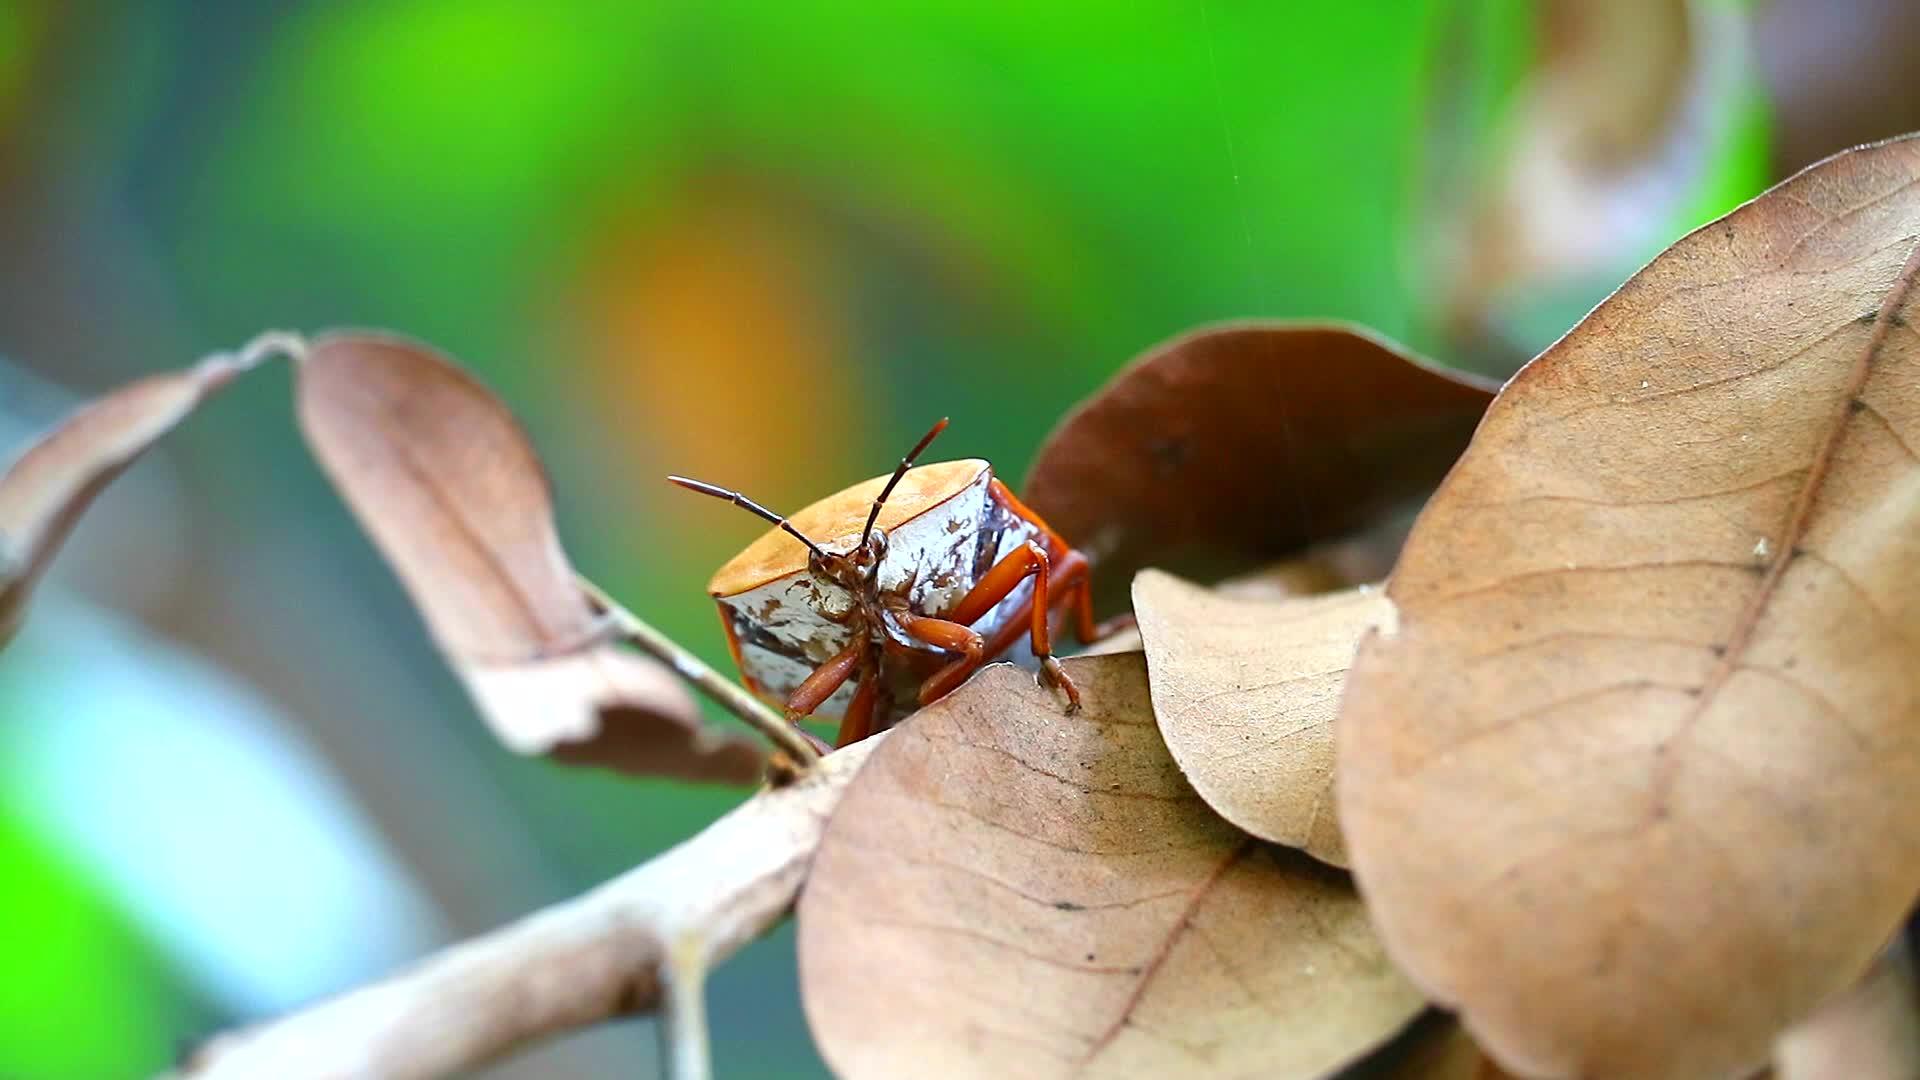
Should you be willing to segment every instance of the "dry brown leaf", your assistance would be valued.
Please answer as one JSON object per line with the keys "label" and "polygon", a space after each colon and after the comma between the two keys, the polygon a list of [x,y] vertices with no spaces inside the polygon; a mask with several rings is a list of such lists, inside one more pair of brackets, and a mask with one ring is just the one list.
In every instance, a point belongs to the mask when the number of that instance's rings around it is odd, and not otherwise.
{"label": "dry brown leaf", "polygon": [[1075,655],[1084,656],[1093,656],[1140,652],[1144,647],[1140,633],[1137,626],[1126,626],[1082,649]]}
{"label": "dry brown leaf", "polygon": [[688,692],[663,668],[606,642],[605,627],[580,589],[558,538],[545,470],[518,423],[493,394],[449,360],[419,344],[375,333],[333,333],[317,340],[299,369],[299,415],[312,451],[399,576],[450,662],[501,740],[517,752],[687,779],[751,782],[759,775],[763,755],[755,742],[706,730]]}
{"label": "dry brown leaf", "polygon": [[1121,584],[1149,563],[1203,580],[1262,564],[1379,521],[1397,505],[1428,492],[1464,447],[1492,392],[1470,376],[1429,367],[1368,332],[1333,324],[1245,323],[1206,329],[1166,342],[1141,356],[1069,415],[1044,442],[1026,484],[1025,499],[1050,523],[1095,560],[1098,581]]}
{"label": "dry brown leaf", "polygon": [[1135,577],[1133,599],[1147,658],[1154,711],[1168,749],[1200,796],[1228,821],[1263,839],[1300,849],[1330,864],[1346,867],[1347,858],[1334,807],[1334,721],[1346,672],[1362,633],[1392,617],[1393,608],[1377,587],[1364,586],[1344,592],[1280,600],[1239,598],[1205,589],[1159,571],[1147,570]]}
{"label": "dry brown leaf", "polygon": [[1213,584],[1211,590],[1223,596],[1248,601],[1276,601],[1336,592],[1349,586],[1337,573],[1323,563],[1302,558],[1275,563],[1268,567],[1223,579]]}
{"label": "dry brown leaf", "polygon": [[[1296,557],[1223,579],[1211,586],[1213,591],[1225,597],[1249,600],[1279,600],[1334,592],[1383,579],[1390,569],[1405,534],[1405,523],[1388,523],[1399,527],[1370,529],[1351,538],[1316,546]],[[1127,626],[1078,651],[1077,655],[1097,655],[1139,651],[1144,647],[1137,627]]]}
{"label": "dry brown leaf", "polygon": [[1276,600],[1326,594],[1381,581],[1391,570],[1411,519],[1379,525],[1349,538],[1314,546],[1297,557],[1222,579],[1212,585],[1213,590],[1225,596],[1250,600]]}
{"label": "dry brown leaf", "polygon": [[[1312,547],[1299,556],[1220,580],[1211,587],[1215,593],[1235,599],[1272,601],[1324,594],[1380,581],[1390,570],[1410,521],[1389,521],[1348,538]],[[1078,651],[1077,655],[1097,655],[1139,651],[1144,647],[1137,627],[1129,625]]]}
{"label": "dry brown leaf", "polygon": [[1418,994],[1387,964],[1345,875],[1241,834],[1208,810],[1183,780],[1153,725],[1143,660],[1136,654],[1066,660],[1086,707],[1072,717],[1025,671],[998,664],[896,728],[857,776],[830,822],[798,911],[801,975],[807,1013],[822,1054],[841,1077],[1316,1077],[1382,1043],[1424,1008]]}
{"label": "dry brown leaf", "polygon": [[206,398],[262,359],[265,352],[251,349],[235,355],[216,355],[186,370],[143,378],[83,407],[30,447],[0,477],[0,646],[4,646],[19,629],[33,588],[88,505],[108,484],[196,409]]}
{"label": "dry brown leaf", "polygon": [[1474,1042],[1453,1016],[1436,1010],[1430,1012],[1395,1038],[1393,1042],[1353,1068],[1342,1072],[1337,1080],[1505,1080],[1509,1076]]}
{"label": "dry brown leaf", "polygon": [[1920,1075],[1920,986],[1916,985],[1913,957],[1904,938],[1886,951],[1862,981],[1818,1010],[1811,1018],[1788,1031],[1778,1042],[1774,1056],[1774,1080],[1912,1080]]}
{"label": "dry brown leaf", "polygon": [[1920,230],[1920,141],[1904,139],[1833,158],[1677,243],[1510,383],[1413,529],[1387,591],[1399,607],[1399,632],[1363,642],[1338,725],[1339,810],[1359,880],[1389,946],[1411,975],[1514,1071],[1536,1076],[1716,1076],[1762,1064],[1775,1034],[1860,976],[1920,890],[1920,687],[1920,483],[1920,350],[1908,325]]}

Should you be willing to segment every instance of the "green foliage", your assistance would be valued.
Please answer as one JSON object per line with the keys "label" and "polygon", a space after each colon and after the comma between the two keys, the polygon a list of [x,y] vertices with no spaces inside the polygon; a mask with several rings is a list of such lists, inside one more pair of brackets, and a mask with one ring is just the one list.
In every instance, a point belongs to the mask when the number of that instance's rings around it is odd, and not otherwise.
{"label": "green foliage", "polygon": [[190,1015],[175,1003],[175,988],[154,969],[141,942],[109,901],[14,817],[0,813],[0,895],[6,896],[9,954],[7,979],[0,980],[0,1075],[83,1080],[134,1076],[166,1060]]}

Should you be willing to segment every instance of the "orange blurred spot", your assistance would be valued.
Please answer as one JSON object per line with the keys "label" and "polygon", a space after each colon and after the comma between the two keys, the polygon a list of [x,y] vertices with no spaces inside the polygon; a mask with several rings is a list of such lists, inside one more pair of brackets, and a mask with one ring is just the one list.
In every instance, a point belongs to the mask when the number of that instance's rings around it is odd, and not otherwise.
{"label": "orange blurred spot", "polygon": [[843,313],[837,261],[829,238],[796,208],[733,183],[695,182],[681,205],[642,224],[615,224],[599,251],[588,259],[584,298],[594,374],[606,391],[598,398],[611,413],[607,423],[642,461],[738,489],[787,512],[866,475],[853,465],[854,425],[868,403],[847,362],[852,346]]}

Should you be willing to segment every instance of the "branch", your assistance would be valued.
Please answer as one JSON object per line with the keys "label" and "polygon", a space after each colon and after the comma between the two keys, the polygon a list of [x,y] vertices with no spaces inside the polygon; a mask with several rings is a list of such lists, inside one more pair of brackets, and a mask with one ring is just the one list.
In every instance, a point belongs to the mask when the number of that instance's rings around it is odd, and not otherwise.
{"label": "branch", "polygon": [[694,654],[649,625],[586,578],[576,575],[578,585],[605,614],[624,640],[657,659],[703,693],[768,738],[788,759],[793,770],[804,770],[820,759],[821,753],[800,729],[775,712],[739,685],[717,674]]}
{"label": "branch", "polygon": [[830,814],[854,773],[879,740],[878,736],[833,754],[788,787],[761,792],[695,837],[592,891],[429,958],[408,971],[272,1022],[217,1036],[187,1057],[174,1077],[184,1080],[269,1076],[289,1080],[365,1077],[412,1080],[469,1069],[533,1040],[612,1018],[659,1009],[675,943],[700,941],[708,964],[716,964],[782,920],[791,908]]}

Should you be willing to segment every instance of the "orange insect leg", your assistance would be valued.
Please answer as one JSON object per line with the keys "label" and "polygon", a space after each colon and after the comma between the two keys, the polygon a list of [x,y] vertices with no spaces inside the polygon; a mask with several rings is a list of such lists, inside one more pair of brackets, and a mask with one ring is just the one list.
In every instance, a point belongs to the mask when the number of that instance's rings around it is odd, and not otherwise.
{"label": "orange insect leg", "polygon": [[1095,622],[1093,611],[1093,595],[1089,561],[1079,550],[1069,550],[1058,561],[1053,572],[1054,581],[1071,605],[1076,638],[1083,644],[1092,644],[1136,623],[1135,617],[1129,612],[1101,622]]}
{"label": "orange insect leg", "polygon": [[[868,643],[863,639],[855,641],[816,668],[788,697],[785,707],[785,718],[796,726],[842,687],[857,669]],[[829,749],[823,741],[802,729],[804,734],[823,750]]]}
{"label": "orange insect leg", "polygon": [[836,746],[843,747],[867,738],[874,733],[874,722],[879,683],[878,665],[870,665],[862,673],[852,700],[846,712],[836,738]]}
{"label": "orange insect leg", "polygon": [[[1033,653],[1040,662],[1045,679],[1068,695],[1069,712],[1079,709],[1079,691],[1052,655],[1050,639],[1051,588],[1055,578],[1047,552],[1031,540],[998,561],[971,589],[952,613],[953,624],[974,623],[1013,592],[1028,577],[1035,579],[1032,594],[1019,613],[979,652],[962,658],[928,679],[919,692],[922,705],[946,695],[990,657],[1003,652],[1020,636],[1022,619],[1025,615]],[[1088,570],[1083,557],[1073,566],[1077,552],[1070,552],[1061,569],[1070,570],[1078,577],[1059,581],[1067,589],[1084,582]],[[1091,624],[1090,606],[1086,622]]]}
{"label": "orange insect leg", "polygon": [[985,643],[980,635],[960,622],[917,615],[907,611],[898,618],[902,628],[909,636],[938,648],[960,653],[959,657],[928,678],[921,688],[919,700],[922,705],[928,704],[956,686],[982,664],[987,655]]}

